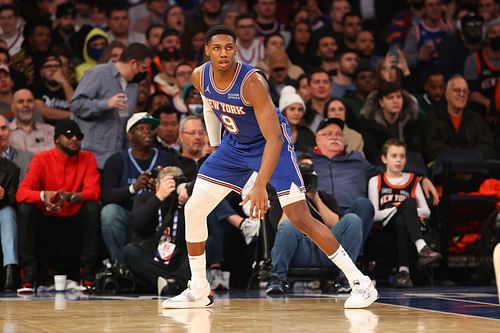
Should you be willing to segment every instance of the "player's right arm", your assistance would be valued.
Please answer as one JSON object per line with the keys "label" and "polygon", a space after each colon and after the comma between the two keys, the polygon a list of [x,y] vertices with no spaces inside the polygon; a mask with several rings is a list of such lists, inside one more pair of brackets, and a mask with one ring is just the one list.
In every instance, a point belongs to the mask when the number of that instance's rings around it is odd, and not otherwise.
{"label": "player's right arm", "polygon": [[207,99],[204,95],[204,90],[200,83],[201,83],[202,66],[198,66],[200,67],[195,68],[193,72],[191,77],[191,81],[194,87],[199,91],[203,101],[203,113],[205,121],[205,124],[209,140],[211,146],[218,146],[221,141],[221,135],[222,125],[215,113],[212,110],[210,104]]}

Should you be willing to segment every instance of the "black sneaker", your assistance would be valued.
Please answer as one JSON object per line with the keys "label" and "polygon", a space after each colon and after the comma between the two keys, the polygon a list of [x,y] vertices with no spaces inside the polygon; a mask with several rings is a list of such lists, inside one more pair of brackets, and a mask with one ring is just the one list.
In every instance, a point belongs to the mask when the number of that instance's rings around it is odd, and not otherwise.
{"label": "black sneaker", "polygon": [[418,255],[418,264],[421,266],[426,266],[434,262],[438,261],[443,257],[440,253],[433,250],[427,245],[422,248]]}
{"label": "black sneaker", "polygon": [[289,286],[285,280],[282,280],[274,276],[273,276],[269,282],[268,283],[266,289],[266,294],[283,294],[283,293],[287,292]]}
{"label": "black sneaker", "polygon": [[399,271],[396,275],[396,282],[395,287],[400,288],[412,288],[413,286],[413,284],[409,272],[403,271]]}

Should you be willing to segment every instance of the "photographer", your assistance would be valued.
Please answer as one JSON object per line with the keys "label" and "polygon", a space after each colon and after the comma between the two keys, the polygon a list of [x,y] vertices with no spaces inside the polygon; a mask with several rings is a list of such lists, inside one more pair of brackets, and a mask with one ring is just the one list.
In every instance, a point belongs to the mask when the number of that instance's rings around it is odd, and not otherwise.
{"label": "photographer", "polygon": [[159,124],[159,120],[144,112],[133,114],[127,123],[126,128],[130,148],[111,155],[105,163],[101,179],[102,198],[103,208],[101,214],[101,226],[103,239],[112,261],[123,263],[122,249],[130,239],[129,224],[134,197],[145,191],[155,191],[155,174],[159,167],[178,165],[178,159],[172,154],[153,147],[153,131]]}
{"label": "photographer", "polygon": [[132,272],[141,291],[151,292],[157,288],[158,276],[166,279],[168,284],[165,290],[170,294],[175,294],[186,288],[190,275],[184,233],[184,213],[182,208],[178,206],[178,198],[175,191],[177,182],[174,178],[182,175],[182,171],[177,167],[165,167],[159,171],[156,183],[156,192],[146,191],[138,195],[135,200],[131,216],[132,242],[126,245],[123,252],[125,262]]}
{"label": "photographer", "polygon": [[[309,238],[294,227],[285,215],[283,215],[276,234],[274,245],[271,251],[272,263],[272,276],[266,288],[266,294],[279,294],[287,292],[288,286],[286,279],[289,267],[334,267],[332,263],[317,246]],[[362,221],[356,214],[350,213],[340,218],[336,201],[332,196],[325,192],[317,190],[318,184],[317,177],[312,160],[306,155],[301,155],[299,159],[300,168],[306,190],[306,200],[312,215],[330,228],[335,237],[344,248],[355,263],[362,244]],[[340,275],[336,284],[336,293],[350,293],[350,287],[344,276]]]}

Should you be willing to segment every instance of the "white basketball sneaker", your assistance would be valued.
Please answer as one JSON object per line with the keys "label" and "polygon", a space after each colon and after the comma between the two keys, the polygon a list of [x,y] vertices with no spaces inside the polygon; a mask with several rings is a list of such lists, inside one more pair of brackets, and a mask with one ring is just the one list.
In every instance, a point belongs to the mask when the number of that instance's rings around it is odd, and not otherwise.
{"label": "white basketball sneaker", "polygon": [[204,308],[211,307],[214,302],[211,289],[208,282],[205,287],[199,288],[191,288],[192,283],[189,280],[188,284],[188,288],[178,295],[172,298],[170,298],[162,302],[162,308],[175,308],[179,309],[194,308]]}
{"label": "white basketball sneaker", "polygon": [[350,295],[344,304],[344,307],[348,309],[363,308],[370,306],[378,297],[378,292],[375,288],[371,280],[368,276],[364,276],[358,280],[354,280],[352,283],[352,290]]}

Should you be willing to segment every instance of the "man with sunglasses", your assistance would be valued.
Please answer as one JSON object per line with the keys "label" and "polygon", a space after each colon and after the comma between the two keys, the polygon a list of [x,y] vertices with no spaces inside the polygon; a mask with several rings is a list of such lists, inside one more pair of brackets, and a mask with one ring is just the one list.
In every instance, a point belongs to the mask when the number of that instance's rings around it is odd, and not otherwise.
{"label": "man with sunglasses", "polygon": [[81,151],[81,142],[84,136],[79,127],[73,120],[63,119],[57,123],[54,136],[55,148],[40,153],[34,156],[27,173],[19,187],[16,197],[18,203],[17,220],[18,225],[19,253],[22,275],[22,288],[17,291],[25,294],[34,292],[35,284],[37,277],[37,264],[39,257],[44,252],[35,250],[53,248],[52,244],[56,242],[65,249],[73,248],[76,244],[80,245],[80,258],[82,287],[91,288],[95,277],[95,269],[97,262],[100,234],[99,221],[101,208],[99,203],[101,190],[99,185],[100,175],[97,169],[96,160],[93,153],[86,151]]}

